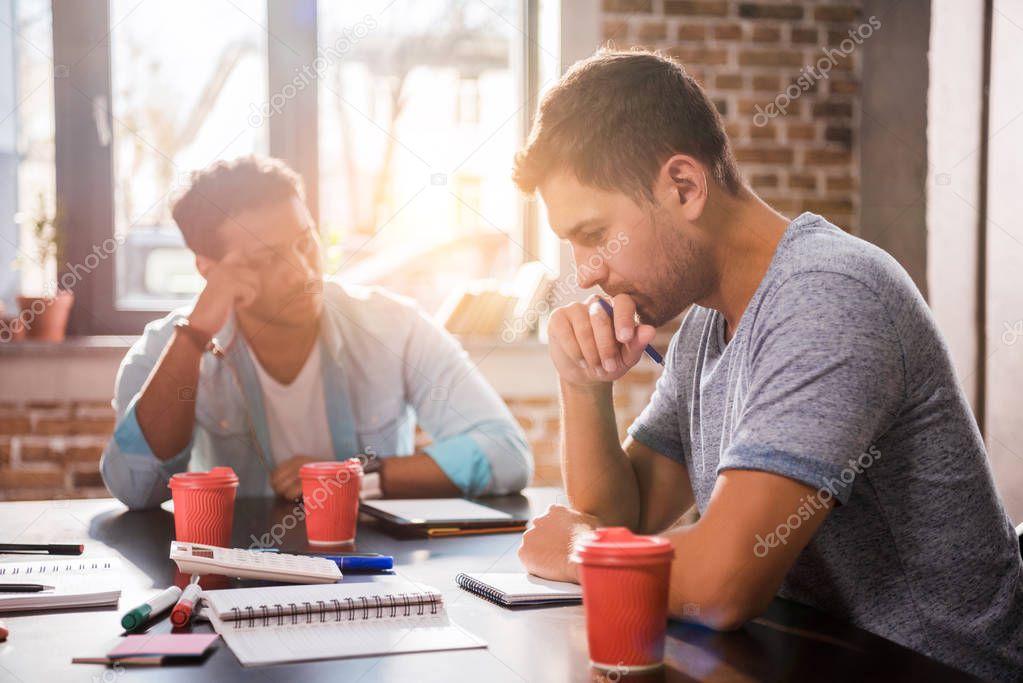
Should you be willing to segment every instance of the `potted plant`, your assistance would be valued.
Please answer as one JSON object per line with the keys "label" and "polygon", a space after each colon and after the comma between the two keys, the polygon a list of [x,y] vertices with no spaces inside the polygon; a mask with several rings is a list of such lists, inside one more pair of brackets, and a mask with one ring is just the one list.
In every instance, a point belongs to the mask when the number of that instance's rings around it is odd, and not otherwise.
{"label": "potted plant", "polygon": [[64,341],[68,318],[74,298],[72,291],[61,287],[57,276],[61,264],[66,263],[67,236],[62,204],[58,197],[54,213],[49,212],[45,196],[40,192],[38,210],[29,218],[35,241],[38,264],[47,275],[51,264],[55,264],[53,279],[48,289],[45,285],[42,296],[19,295],[17,299],[19,310],[18,320],[28,339],[58,342]]}

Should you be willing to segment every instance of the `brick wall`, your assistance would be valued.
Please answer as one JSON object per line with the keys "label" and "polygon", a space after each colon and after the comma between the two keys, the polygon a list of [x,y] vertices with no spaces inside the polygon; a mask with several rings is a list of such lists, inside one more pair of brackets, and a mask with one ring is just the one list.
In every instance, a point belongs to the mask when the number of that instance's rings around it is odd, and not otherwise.
{"label": "brick wall", "polygon": [[[114,425],[114,412],[107,401],[69,403],[52,402],[21,404],[10,403],[0,404],[0,500],[101,497],[108,495],[99,474],[99,460]],[[507,398],[508,404],[525,431],[535,455],[536,470],[533,485],[558,486],[562,482],[558,460],[559,412],[557,397],[553,395],[538,396]],[[615,388],[615,402],[621,434],[644,406],[658,374],[649,361],[645,358]]]}
{"label": "brick wall", "polygon": [[[704,87],[721,112],[743,174],[755,191],[779,211],[793,218],[803,211],[817,212],[848,231],[857,232],[859,174],[857,152],[860,52],[869,42],[869,36],[847,53],[842,48],[844,39],[865,21],[860,2],[797,2],[718,0],[603,0],[603,38],[618,48],[641,46],[664,50],[681,61],[689,73]],[[789,102],[784,115],[758,117],[772,102],[785,103],[784,90],[795,84],[800,94]],[[834,58],[826,79],[818,76],[817,61],[826,57],[825,48]],[[798,80],[802,74],[811,86],[805,92]],[[811,75],[802,70],[814,66]]]}
{"label": "brick wall", "polygon": [[36,402],[25,404],[8,403],[0,404],[0,499],[78,498],[108,495],[99,474],[99,460],[105,444],[114,427],[114,413],[109,402]]}

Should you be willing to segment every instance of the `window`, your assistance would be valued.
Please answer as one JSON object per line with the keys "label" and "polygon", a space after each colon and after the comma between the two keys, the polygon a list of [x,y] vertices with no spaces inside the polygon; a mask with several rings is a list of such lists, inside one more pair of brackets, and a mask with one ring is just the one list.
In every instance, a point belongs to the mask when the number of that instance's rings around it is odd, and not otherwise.
{"label": "window", "polygon": [[[116,235],[116,258],[102,259],[75,286],[76,304],[71,313],[70,334],[137,334],[145,323],[191,298],[203,286],[169,212],[169,200],[192,171],[219,159],[254,153],[281,157],[305,177],[310,206],[324,233],[330,274],[339,270],[347,281],[379,284],[418,298],[427,310],[436,310],[443,297],[459,283],[486,277],[509,279],[521,263],[537,257],[535,207],[526,206],[510,181],[511,160],[526,131],[525,120],[539,86],[538,42],[527,40],[555,4],[533,0],[419,0],[338,1],[184,0],[175,3],[140,0],[79,0],[52,3],[53,62],[65,69],[53,81],[56,187],[73,219],[67,256],[75,264]],[[45,0],[22,0],[18,8],[52,6]]]}
{"label": "window", "polygon": [[112,134],[114,162],[114,209],[116,234],[125,241],[118,251],[117,296],[119,308],[151,310],[175,306],[195,295],[203,283],[170,215],[170,200],[176,188],[187,182],[188,174],[219,159],[268,152],[267,127],[250,117],[254,103],[267,101],[267,12],[265,0],[142,2],[135,0],[111,0]]}
{"label": "window", "polygon": [[[0,299],[5,300],[9,311],[13,314],[14,295],[19,291],[34,294],[52,293],[56,275],[54,262],[40,262],[31,221],[42,212],[51,215],[55,212],[54,119],[52,39],[52,23],[49,0],[20,0],[11,6],[12,17],[3,17],[0,29],[3,41],[12,46],[13,64],[2,72],[8,77],[0,85],[4,112],[11,112],[0,124],[0,170],[6,187],[0,199],[0,213],[8,222],[0,228],[0,254],[1,264]],[[7,268],[13,262],[17,268]]]}
{"label": "window", "polygon": [[517,77],[525,37],[521,29],[521,1],[509,0],[482,3],[451,0],[398,0],[387,3],[354,2],[318,4],[319,51],[326,63],[319,78],[320,223],[330,248],[328,270],[345,282],[376,283],[419,300],[426,310],[435,311],[451,288],[466,281],[488,277],[509,278],[526,259],[518,193],[510,179],[512,158],[522,139],[522,102]]}

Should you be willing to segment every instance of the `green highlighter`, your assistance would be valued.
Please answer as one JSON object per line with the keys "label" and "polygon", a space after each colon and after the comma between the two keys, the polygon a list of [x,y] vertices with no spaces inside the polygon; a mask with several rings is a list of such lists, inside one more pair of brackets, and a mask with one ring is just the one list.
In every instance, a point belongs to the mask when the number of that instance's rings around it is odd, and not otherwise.
{"label": "green highlighter", "polygon": [[149,623],[151,617],[170,609],[178,600],[182,592],[177,586],[171,586],[151,599],[126,613],[121,620],[121,624],[127,633],[139,630]]}

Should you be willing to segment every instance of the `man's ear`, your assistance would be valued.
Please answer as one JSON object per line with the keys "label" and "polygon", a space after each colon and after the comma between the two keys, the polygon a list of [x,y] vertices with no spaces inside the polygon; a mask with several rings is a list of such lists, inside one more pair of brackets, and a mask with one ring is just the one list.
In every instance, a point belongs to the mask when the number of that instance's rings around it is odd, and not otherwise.
{"label": "man's ear", "polygon": [[197,269],[200,275],[205,279],[210,269],[214,266],[216,262],[208,257],[202,255],[196,254],[195,259]]}
{"label": "man's ear", "polygon": [[683,214],[688,221],[695,221],[700,217],[707,201],[709,189],[703,166],[695,159],[689,155],[676,154],[665,161],[661,168],[657,182],[658,195],[664,198],[666,205],[676,204],[681,207]]}

